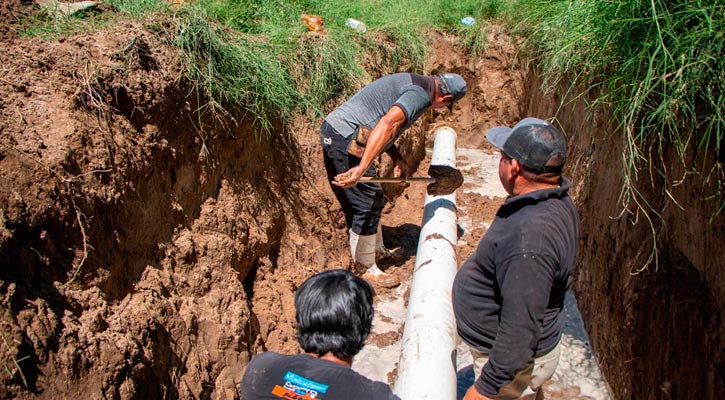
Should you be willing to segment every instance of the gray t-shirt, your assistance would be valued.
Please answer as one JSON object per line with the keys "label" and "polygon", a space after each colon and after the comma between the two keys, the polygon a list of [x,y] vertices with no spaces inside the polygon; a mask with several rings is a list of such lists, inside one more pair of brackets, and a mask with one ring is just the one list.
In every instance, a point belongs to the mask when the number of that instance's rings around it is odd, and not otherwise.
{"label": "gray t-shirt", "polygon": [[434,86],[432,77],[407,73],[397,73],[377,79],[362,89],[326,117],[326,121],[343,137],[347,139],[357,132],[358,128],[362,126],[372,130],[393,105],[399,106],[403,111],[406,117],[406,123],[396,134],[393,140],[397,139],[402,133],[420,117],[431,104],[431,96]]}

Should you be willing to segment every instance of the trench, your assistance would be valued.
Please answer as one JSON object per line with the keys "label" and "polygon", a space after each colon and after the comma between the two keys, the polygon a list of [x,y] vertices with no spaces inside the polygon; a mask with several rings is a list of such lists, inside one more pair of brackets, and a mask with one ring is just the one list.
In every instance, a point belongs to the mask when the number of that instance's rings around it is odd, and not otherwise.
{"label": "trench", "polygon": [[[115,398],[234,398],[241,375],[250,358],[263,351],[297,352],[292,294],[307,276],[327,268],[349,266],[346,233],[324,175],[315,126],[301,115],[285,127],[296,135],[268,143],[239,139],[254,132],[247,121],[220,126],[212,120],[199,122],[216,130],[204,139],[187,122],[197,116],[182,99],[187,87],[165,68],[174,60],[164,59],[163,46],[149,34],[149,44],[159,59],[135,78],[142,84],[122,90],[118,108],[108,111],[108,125],[99,126],[96,110],[52,110],[36,115],[20,107],[28,120],[46,128],[55,120],[77,119],[57,169],[75,174],[115,161],[116,173],[83,176],[69,190],[30,159],[6,151],[1,158],[4,186],[15,190],[2,215],[13,234],[3,233],[0,287],[5,345],[0,351],[10,372],[2,376],[0,398],[70,397],[89,394]],[[427,170],[426,153],[434,129],[447,124],[458,132],[458,159],[469,180],[458,193],[460,237],[456,247],[459,264],[472,252],[502,200],[491,149],[482,138],[487,127],[513,123],[526,115],[556,120],[568,136],[569,160],[565,174],[573,178],[572,194],[582,219],[580,254],[568,304],[573,317],[570,323],[570,358],[547,389],[550,398],[591,399],[643,399],[718,399],[725,391],[725,323],[721,317],[725,299],[725,271],[720,256],[725,245],[723,217],[706,224],[714,206],[703,201],[697,185],[707,177],[691,177],[673,190],[684,199],[679,207],[669,207],[655,187],[645,194],[662,208],[659,264],[638,272],[648,254],[650,229],[636,213],[622,213],[619,197],[622,144],[607,112],[590,113],[585,105],[592,99],[567,97],[568,87],[545,93],[535,70],[526,70],[502,32],[494,29],[485,56],[471,58],[452,38],[434,34],[435,59],[429,72],[447,70],[464,75],[471,89],[453,113],[431,113],[400,140],[401,151],[420,174]],[[406,260],[384,267],[404,280],[400,288],[377,291],[375,333],[354,367],[380,380],[393,383],[404,310],[422,216],[423,189],[412,186],[406,189],[386,187],[390,201],[383,215],[383,230],[387,247],[404,247]],[[27,93],[45,93],[41,79],[30,79],[22,94],[8,91],[3,107],[27,103]],[[61,286],[84,254],[84,240],[93,246],[74,284]],[[78,49],[60,45],[43,49],[60,64]],[[131,26],[112,33],[118,47],[143,29]],[[35,137],[14,125],[3,130],[17,142]],[[54,78],[73,94],[73,74],[59,73]],[[91,33],[76,39],[77,45],[102,46]],[[98,82],[125,82],[113,72]],[[26,359],[21,375],[10,361]],[[9,175],[27,169],[28,182]],[[209,158],[200,159],[202,144],[208,144]],[[463,373],[468,361],[462,355],[458,368]],[[45,151],[37,142],[26,147]],[[150,110],[141,120],[137,110]],[[383,158],[382,172],[391,169]]]}

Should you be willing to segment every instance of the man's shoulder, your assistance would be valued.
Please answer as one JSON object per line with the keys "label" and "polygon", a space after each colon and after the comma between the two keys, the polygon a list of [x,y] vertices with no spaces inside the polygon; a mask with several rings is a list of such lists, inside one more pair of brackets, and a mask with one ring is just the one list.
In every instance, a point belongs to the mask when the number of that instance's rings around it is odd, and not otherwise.
{"label": "man's shoulder", "polygon": [[252,358],[246,368],[247,374],[257,370],[268,371],[274,369],[278,366],[285,366],[292,362],[291,358],[295,356],[281,354],[273,352],[264,352],[256,355]]}
{"label": "man's shoulder", "polygon": [[348,367],[304,355],[285,355],[271,352],[267,352],[256,355],[249,365],[242,383],[241,391],[246,398],[262,398],[272,392],[286,393],[290,390],[296,392],[313,392],[325,395],[320,398],[331,399],[397,399],[392,392],[387,384],[371,380]]}
{"label": "man's shoulder", "polygon": [[267,363],[286,359],[290,357],[295,357],[292,355],[287,355],[269,351],[260,353],[253,357],[250,363]]}
{"label": "man's shoulder", "polygon": [[395,73],[383,76],[375,80],[378,81],[387,81],[394,80],[411,81],[413,76],[409,73],[403,72],[397,72],[399,73]]}

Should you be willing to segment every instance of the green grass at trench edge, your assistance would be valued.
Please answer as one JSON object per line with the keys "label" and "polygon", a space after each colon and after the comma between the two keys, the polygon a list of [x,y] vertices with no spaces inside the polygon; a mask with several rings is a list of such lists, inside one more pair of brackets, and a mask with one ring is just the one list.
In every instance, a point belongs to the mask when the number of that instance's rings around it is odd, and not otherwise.
{"label": "green grass at trench edge", "polygon": [[[43,36],[51,39],[70,35],[78,31],[100,29],[124,16],[141,19],[172,18],[174,32],[166,32],[181,51],[187,74],[195,86],[198,98],[208,100],[199,110],[199,121],[205,113],[235,115],[240,112],[257,126],[260,140],[279,132],[273,127],[283,125],[290,116],[302,110],[317,121],[334,105],[337,99],[346,98],[366,83],[385,73],[401,71],[422,72],[429,45],[426,32],[430,27],[457,32],[474,49],[483,49],[484,35],[481,29],[465,27],[459,22],[462,17],[490,14],[502,1],[387,1],[368,0],[355,2],[254,0],[237,0],[227,1],[201,0],[182,2],[180,6],[158,0],[109,0],[104,2],[101,11],[91,8],[66,17],[47,15],[37,19],[23,32],[27,35]],[[308,33],[300,18],[302,12],[323,15],[327,33],[320,35]],[[347,17],[360,19],[368,25],[368,32],[361,35],[344,26]],[[369,54],[383,54],[370,70]],[[109,7],[119,12],[108,14]]]}
{"label": "green grass at trench edge", "polygon": [[[596,99],[591,107],[606,106],[611,110],[622,131],[624,184],[620,196],[623,210],[633,209],[635,214],[642,213],[652,229],[652,250],[645,266],[657,262],[658,236],[657,219],[663,224],[661,213],[667,205],[657,206],[640,191],[643,186],[661,187],[663,197],[676,206],[681,207],[673,194],[675,186],[692,174],[702,174],[704,182],[702,198],[715,204],[709,223],[721,217],[725,208],[723,138],[725,127],[725,60],[721,55],[725,49],[725,4],[718,0],[685,2],[660,0],[636,1],[577,0],[573,1],[519,1],[526,11],[517,23],[518,31],[529,39],[528,49],[541,66],[550,88],[565,79],[577,86],[591,90]],[[669,162],[679,163],[680,176],[674,176]],[[667,154],[676,154],[676,160],[669,160]]]}
{"label": "green grass at trench edge", "polygon": [[[170,9],[165,3],[153,0],[113,0],[108,2],[121,12],[136,17],[161,10],[172,13],[176,22],[175,43],[184,52],[188,74],[209,103],[199,112],[244,111],[261,128],[262,138],[274,134],[272,127],[303,108],[314,119],[324,115],[333,100],[346,97],[374,78],[362,67],[370,49],[385,53],[386,70],[421,72],[428,45],[424,32],[430,28],[457,33],[476,55],[485,48],[485,20],[504,24],[528,39],[526,49],[541,67],[550,88],[563,79],[596,95],[592,108],[608,106],[621,129],[624,143],[623,168],[625,179],[621,195],[623,210],[634,204],[636,212],[642,211],[653,228],[653,257],[657,248],[655,223],[660,213],[638,190],[638,185],[663,184],[663,194],[677,204],[671,190],[681,177],[670,177],[665,163],[652,163],[650,149],[657,159],[672,148],[686,172],[703,174],[713,189],[703,195],[718,204],[712,218],[720,218],[725,205],[722,148],[725,94],[724,59],[718,55],[723,51],[724,7],[719,0],[682,2],[661,0],[493,1],[359,1],[355,2],[255,0],[218,1],[206,0],[185,3],[178,9]],[[326,35],[309,35],[299,19],[302,12],[323,15]],[[361,36],[343,26],[348,16],[365,22],[369,30]],[[460,17],[471,15],[479,21],[473,28],[460,25]],[[693,152],[706,155],[697,159],[712,161],[698,166],[693,163]],[[656,171],[643,177],[639,171]]]}

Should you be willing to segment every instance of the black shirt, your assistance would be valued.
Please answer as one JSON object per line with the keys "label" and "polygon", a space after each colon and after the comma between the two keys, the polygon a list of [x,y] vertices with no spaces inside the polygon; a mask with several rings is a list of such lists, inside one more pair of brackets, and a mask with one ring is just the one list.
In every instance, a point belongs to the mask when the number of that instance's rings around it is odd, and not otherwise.
{"label": "black shirt", "polygon": [[292,355],[284,355],[272,352],[266,352],[255,356],[247,367],[240,385],[240,392],[242,400],[287,399],[360,400],[368,399],[373,400],[401,399],[394,395],[387,384],[370,380],[346,366],[304,354]]}
{"label": "black shirt", "polygon": [[570,182],[563,177],[561,186],[508,198],[498,211],[496,217],[475,251],[461,266],[454,281],[452,295],[459,336],[468,344],[489,355],[489,360],[475,385],[480,393],[493,397],[501,387],[512,380],[517,370],[525,366],[529,359],[548,353],[559,343],[564,323],[563,303],[578,251],[579,219],[573,203],[568,195]]}

